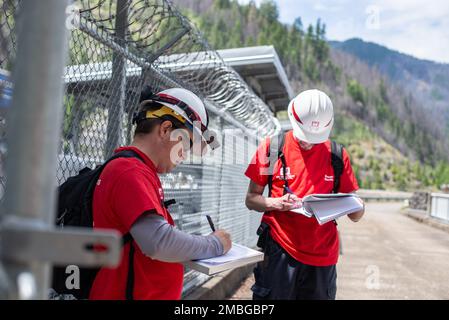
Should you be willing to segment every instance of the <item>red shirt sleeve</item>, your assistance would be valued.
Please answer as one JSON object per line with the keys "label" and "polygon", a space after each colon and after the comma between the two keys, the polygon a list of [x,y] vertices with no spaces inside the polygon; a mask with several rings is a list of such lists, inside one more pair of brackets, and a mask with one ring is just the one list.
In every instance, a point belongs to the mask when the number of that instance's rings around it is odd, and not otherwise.
{"label": "red shirt sleeve", "polygon": [[159,189],[154,181],[152,181],[150,176],[142,171],[135,168],[122,173],[116,180],[111,192],[112,208],[114,213],[120,224],[124,226],[125,230],[129,230],[133,224],[144,212],[152,210],[166,219],[164,212],[162,208],[161,199],[162,195],[160,194]]}
{"label": "red shirt sleeve", "polygon": [[351,165],[349,156],[346,150],[347,149],[343,149],[343,156],[344,168],[340,179],[340,183],[339,192],[344,193],[348,193],[353,192],[359,189],[358,183],[354,173]]}
{"label": "red shirt sleeve", "polygon": [[266,138],[259,146],[248,167],[245,173],[245,175],[258,185],[263,186],[267,185],[268,181],[269,170],[269,160],[267,156],[269,145],[269,138]]}

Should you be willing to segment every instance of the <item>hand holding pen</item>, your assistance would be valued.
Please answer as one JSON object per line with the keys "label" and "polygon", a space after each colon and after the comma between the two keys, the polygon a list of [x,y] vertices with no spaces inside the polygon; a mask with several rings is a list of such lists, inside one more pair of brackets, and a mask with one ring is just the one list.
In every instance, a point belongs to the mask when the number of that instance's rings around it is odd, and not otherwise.
{"label": "hand holding pen", "polygon": [[302,207],[302,203],[301,199],[294,194],[291,190],[290,188],[286,187],[285,186],[286,194],[281,197],[277,198],[266,198],[267,208],[267,210],[286,211],[288,211]]}
{"label": "hand holding pen", "polygon": [[217,231],[211,217],[207,214],[206,217],[213,233],[211,234],[215,235],[219,239],[223,246],[223,254],[227,253],[230,249],[232,247],[232,243],[231,238],[229,233],[224,230],[219,229]]}

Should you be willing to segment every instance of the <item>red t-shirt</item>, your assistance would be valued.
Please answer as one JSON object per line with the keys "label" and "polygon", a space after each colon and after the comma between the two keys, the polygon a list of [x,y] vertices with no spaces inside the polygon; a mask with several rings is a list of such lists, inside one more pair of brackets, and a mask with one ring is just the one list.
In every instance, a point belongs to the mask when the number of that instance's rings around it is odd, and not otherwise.
{"label": "red t-shirt", "polygon": [[[327,266],[336,264],[338,260],[339,246],[336,224],[330,222],[320,226],[315,218],[308,218],[300,214],[289,212],[270,211],[264,214],[262,220],[270,226],[270,233],[274,240],[278,243],[295,259],[305,264],[316,266]],[[287,166],[286,174],[289,187],[299,198],[315,193],[332,193],[334,173],[331,161],[331,154],[330,141],[316,145],[310,150],[303,150],[293,135],[291,130],[285,135],[284,153]],[[268,181],[267,169],[269,165],[267,154],[270,143],[268,137],[259,147],[245,173],[252,181],[261,186],[267,185]],[[348,193],[358,190],[358,186],[348,155],[344,149],[343,155],[344,169],[340,179],[339,192]],[[274,167],[272,197],[283,197],[283,181],[279,175],[282,168],[279,158]]]}
{"label": "red t-shirt", "polygon": [[[132,150],[136,152],[144,159],[144,163],[136,158],[119,158],[109,163],[101,174],[94,191],[93,206],[94,229],[116,229],[123,235],[127,234],[133,224],[143,213],[152,210],[166,219],[173,226],[173,220],[163,204],[164,196],[161,184],[154,165],[148,157],[136,148],[132,147],[123,147],[114,151]],[[144,255],[136,243],[134,243],[135,250],[134,261],[134,290],[133,295],[134,299],[180,299],[183,285],[183,265],[178,263],[170,263],[154,260]],[[128,270],[128,258],[130,247],[129,243],[124,246],[122,260],[117,268],[101,268],[95,279],[90,294],[90,299],[125,299]]]}

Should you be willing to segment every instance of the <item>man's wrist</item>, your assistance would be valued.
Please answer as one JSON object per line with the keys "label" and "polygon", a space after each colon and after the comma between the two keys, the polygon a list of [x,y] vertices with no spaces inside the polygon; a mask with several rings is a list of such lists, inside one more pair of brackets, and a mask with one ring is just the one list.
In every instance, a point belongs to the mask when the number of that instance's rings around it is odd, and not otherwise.
{"label": "man's wrist", "polygon": [[210,234],[212,235],[207,236],[211,238],[213,242],[216,249],[217,254],[219,255],[223,255],[224,253],[224,247],[219,237],[214,234]]}
{"label": "man's wrist", "polygon": [[267,197],[266,199],[265,197],[265,201],[266,211],[270,211],[275,210],[277,209],[274,204],[276,200],[276,198]]}

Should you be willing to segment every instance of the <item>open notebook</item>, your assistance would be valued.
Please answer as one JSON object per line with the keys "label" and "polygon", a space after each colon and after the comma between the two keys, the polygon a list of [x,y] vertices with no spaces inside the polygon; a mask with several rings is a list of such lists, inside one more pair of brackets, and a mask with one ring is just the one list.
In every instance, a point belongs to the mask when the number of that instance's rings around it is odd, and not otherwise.
{"label": "open notebook", "polygon": [[293,212],[305,215],[305,216],[310,217],[314,216],[320,225],[328,222],[345,215],[359,211],[363,208],[363,202],[356,194],[345,194],[341,193],[339,194],[315,194],[309,195],[303,198],[303,205],[301,208],[290,210]]}
{"label": "open notebook", "polygon": [[232,247],[229,252],[224,255],[216,257],[206,259],[196,260],[183,263],[190,268],[208,275],[210,275],[227,270],[232,269],[263,260],[264,256],[262,252],[234,243],[233,243]]}

